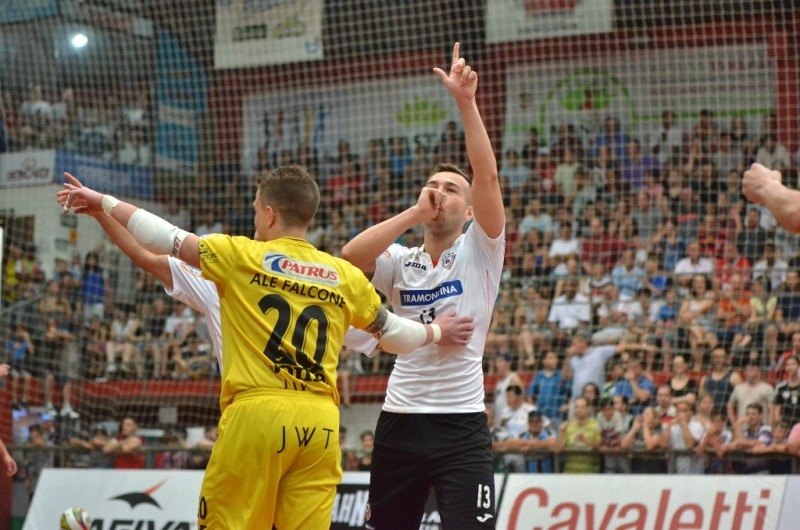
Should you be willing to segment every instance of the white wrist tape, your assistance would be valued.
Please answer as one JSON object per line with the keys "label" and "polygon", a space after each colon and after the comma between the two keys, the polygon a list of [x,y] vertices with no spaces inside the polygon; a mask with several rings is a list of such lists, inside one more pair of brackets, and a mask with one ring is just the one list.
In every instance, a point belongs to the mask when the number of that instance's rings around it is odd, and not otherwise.
{"label": "white wrist tape", "polygon": [[178,255],[181,246],[188,233],[157,216],[143,209],[138,209],[131,216],[128,222],[127,229],[144,248],[160,255]]}
{"label": "white wrist tape", "polygon": [[[420,347],[429,343],[428,330],[426,326],[420,323],[407,319],[399,317],[393,313],[388,313],[386,324],[383,330],[381,330],[378,342],[384,350],[391,353],[400,354],[410,353]],[[433,326],[434,341],[436,336],[436,330],[439,329],[439,337],[441,334],[441,329],[437,326]]]}
{"label": "white wrist tape", "polygon": [[437,344],[438,344],[441,339],[442,333],[441,327],[437,324],[432,324],[430,325],[433,331],[433,338],[432,343]]}
{"label": "white wrist tape", "polygon": [[118,205],[120,201],[114,197],[110,195],[104,195],[102,199],[101,204],[102,208],[106,215],[110,215],[113,208]]}

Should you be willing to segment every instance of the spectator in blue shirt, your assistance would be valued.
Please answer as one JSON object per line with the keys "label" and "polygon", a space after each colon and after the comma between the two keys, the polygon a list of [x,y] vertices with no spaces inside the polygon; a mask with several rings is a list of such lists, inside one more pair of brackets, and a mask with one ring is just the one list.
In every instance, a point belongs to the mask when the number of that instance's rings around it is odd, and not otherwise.
{"label": "spectator in blue shirt", "polygon": [[650,403],[654,388],[653,381],[644,375],[641,360],[637,357],[631,357],[628,362],[628,369],[623,380],[618,382],[615,391],[615,395],[621,395],[627,397],[629,401],[631,410],[634,416],[638,416]]}
{"label": "spectator in blue shirt", "polygon": [[544,428],[544,417],[539,410],[533,410],[528,413],[528,429],[517,438],[506,440],[503,444],[502,448],[509,451],[520,451],[525,457],[525,471],[529,473],[553,473],[553,454],[549,452],[555,447],[556,438],[553,432]]}
{"label": "spectator in blue shirt", "polygon": [[535,401],[538,411],[543,415],[551,419],[554,429],[557,429],[563,415],[566,411],[569,397],[569,388],[561,370],[558,369],[558,355],[553,351],[548,351],[542,361],[542,368],[532,380],[526,391],[526,395],[531,403]]}

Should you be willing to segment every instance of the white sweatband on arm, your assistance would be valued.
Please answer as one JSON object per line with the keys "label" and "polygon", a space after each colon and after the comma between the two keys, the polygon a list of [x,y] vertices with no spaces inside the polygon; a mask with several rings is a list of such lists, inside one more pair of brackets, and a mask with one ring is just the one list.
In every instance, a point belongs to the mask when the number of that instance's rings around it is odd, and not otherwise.
{"label": "white sweatband on arm", "polygon": [[437,325],[427,326],[409,319],[399,317],[390,311],[387,315],[386,325],[376,336],[381,347],[388,352],[398,354],[410,353],[418,348],[433,342],[437,342],[441,337],[441,328]]}
{"label": "white sweatband on arm", "polygon": [[102,208],[106,215],[110,215],[113,208],[118,205],[120,201],[114,197],[110,195],[104,195],[102,199],[101,204]]}
{"label": "white sweatband on arm", "polygon": [[158,255],[178,255],[181,246],[188,232],[173,225],[161,218],[143,209],[138,209],[131,216],[128,222],[127,229],[144,248]]}

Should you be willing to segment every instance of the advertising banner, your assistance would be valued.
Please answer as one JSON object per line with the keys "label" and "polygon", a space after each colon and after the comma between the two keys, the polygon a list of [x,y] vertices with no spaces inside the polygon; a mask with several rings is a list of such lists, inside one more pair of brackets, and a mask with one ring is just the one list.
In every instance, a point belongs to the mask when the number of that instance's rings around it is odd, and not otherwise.
{"label": "advertising banner", "polygon": [[753,131],[758,131],[762,117],[774,108],[777,91],[775,66],[764,44],[755,44],[680,49],[632,50],[616,54],[511,67],[506,74],[507,96],[505,116],[504,145],[506,149],[519,148],[527,142],[529,128],[538,127],[541,138],[550,146],[556,139],[559,124],[571,124],[578,134],[591,139],[601,131],[606,116],[616,117],[625,131],[636,136],[647,146],[651,134],[659,129],[662,111],[672,110],[678,123],[688,133],[702,110],[710,110],[722,130],[728,129],[732,116],[744,116]]}
{"label": "advertising banner", "polygon": [[452,98],[434,74],[397,79],[340,85],[305,91],[295,90],[252,96],[243,104],[244,144],[242,167],[248,170],[253,170],[258,149],[264,148],[270,157],[276,158],[282,149],[295,149],[302,144],[309,146],[322,158],[326,155],[335,156],[338,142],[348,142],[354,153],[365,153],[370,139],[384,140],[387,146],[389,138],[400,137],[406,139],[412,153],[418,144],[431,148],[439,141],[448,121],[459,121],[459,115]]}
{"label": "advertising banner", "polygon": [[63,182],[63,172],[68,172],[74,175],[85,185],[103,193],[113,194],[121,197],[147,199],[152,199],[154,194],[153,183],[153,170],[148,167],[129,165],[62,151],[57,151],[55,157],[55,174],[53,182]]}
{"label": "advertising banner", "polygon": [[168,33],[160,31],[158,41],[157,90],[158,116],[156,131],[156,167],[160,170],[164,170],[187,176],[196,176],[199,156],[200,129],[203,116],[207,109],[208,78],[204,68]]}
{"label": "advertising banner", "polygon": [[486,34],[488,43],[509,42],[563,36],[600,33],[613,31],[614,0],[487,0],[486,15]]}
{"label": "advertising banner", "polygon": [[26,21],[53,16],[58,13],[58,9],[57,0],[7,0],[2,3],[2,9],[0,9],[0,25]]}
{"label": "advertising banner", "polygon": [[217,0],[216,5],[216,35],[214,49],[214,63],[216,69],[225,69],[279,64],[315,60],[323,58],[322,33],[323,0],[277,0],[266,2],[256,2],[245,0]]}
{"label": "advertising banner", "polygon": [[49,184],[54,182],[56,153],[54,150],[33,150],[24,152],[4,153],[0,156],[0,188],[7,187],[30,186]]}
{"label": "advertising banner", "polygon": [[549,529],[592,530],[621,528],[647,530],[666,530],[682,528],[700,530],[715,530],[725,528],[743,530],[779,530],[796,528],[796,520],[778,522],[787,477],[761,475],[739,476],[722,476],[632,475],[515,475],[509,475],[498,519],[498,528],[513,530]]}

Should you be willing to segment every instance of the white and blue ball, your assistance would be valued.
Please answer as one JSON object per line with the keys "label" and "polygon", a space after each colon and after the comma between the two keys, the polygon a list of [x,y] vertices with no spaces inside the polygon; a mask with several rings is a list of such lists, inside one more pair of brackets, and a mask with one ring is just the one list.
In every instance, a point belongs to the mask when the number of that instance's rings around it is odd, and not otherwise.
{"label": "white and blue ball", "polygon": [[66,510],[62,515],[60,521],[60,530],[90,530],[92,525],[91,519],[87,512],[82,507],[73,507]]}

